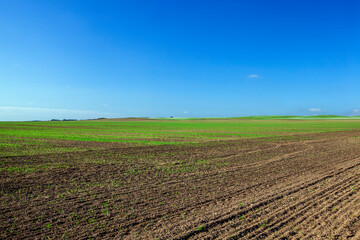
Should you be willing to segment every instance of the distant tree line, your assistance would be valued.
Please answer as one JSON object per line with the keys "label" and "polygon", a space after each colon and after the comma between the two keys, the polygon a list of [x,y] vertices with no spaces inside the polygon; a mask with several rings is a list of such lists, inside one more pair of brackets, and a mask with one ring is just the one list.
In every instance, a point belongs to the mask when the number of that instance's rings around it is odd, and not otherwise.
{"label": "distant tree line", "polygon": [[56,119],[52,119],[49,121],[79,121],[76,119],[62,119],[64,120]]}

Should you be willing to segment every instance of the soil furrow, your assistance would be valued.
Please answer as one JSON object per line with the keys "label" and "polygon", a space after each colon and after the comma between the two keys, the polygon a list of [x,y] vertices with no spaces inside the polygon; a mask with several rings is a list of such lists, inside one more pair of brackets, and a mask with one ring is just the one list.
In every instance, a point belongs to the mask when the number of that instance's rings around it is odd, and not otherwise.
{"label": "soil furrow", "polygon": [[[342,181],[342,182],[335,185],[331,186],[326,189],[316,193],[297,203],[285,208],[281,207],[281,203],[280,203],[277,211],[273,212],[271,210],[271,216],[263,216],[264,221],[255,223],[252,227],[239,232],[235,236],[229,239],[238,239],[239,237],[243,237],[247,234],[252,234],[246,237],[248,239],[256,237],[264,238],[269,234],[266,232],[276,232],[290,222],[298,218],[311,209],[316,207],[321,200],[328,197],[328,195],[333,193],[333,191],[340,191],[344,189],[349,186],[343,186],[342,184],[354,179],[349,178]],[[259,233],[255,230],[267,226],[263,230],[259,230]],[[289,194],[288,197],[292,197]],[[247,218],[251,216],[245,216]],[[339,187],[339,189],[336,188]],[[263,222],[266,221],[266,223]]]}
{"label": "soil furrow", "polygon": [[[277,196],[271,198],[265,201],[260,202],[245,210],[240,211],[232,214],[216,221],[214,221],[209,223],[200,230],[192,231],[181,236],[180,236],[173,239],[188,239],[197,234],[204,231],[208,231],[209,229],[213,228],[218,225],[226,223],[240,216],[247,214],[248,212],[256,210],[258,208],[281,199],[288,195],[295,193],[315,185],[330,178],[338,175],[351,169],[352,169],[357,166],[360,166],[360,163],[357,163],[353,165],[329,175],[323,177],[307,184],[303,185],[303,186]],[[250,231],[256,229],[250,228],[245,232],[247,233]]]}

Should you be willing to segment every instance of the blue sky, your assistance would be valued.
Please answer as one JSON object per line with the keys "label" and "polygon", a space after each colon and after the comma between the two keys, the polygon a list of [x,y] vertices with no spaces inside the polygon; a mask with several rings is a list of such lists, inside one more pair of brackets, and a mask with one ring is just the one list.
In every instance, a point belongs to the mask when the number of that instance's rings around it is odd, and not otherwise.
{"label": "blue sky", "polygon": [[36,1],[0,0],[0,120],[23,120],[61,118],[132,117],[223,117],[257,115],[304,115],[325,114],[360,115],[360,1],[170,1],[90,1],[58,1],[52,0]]}

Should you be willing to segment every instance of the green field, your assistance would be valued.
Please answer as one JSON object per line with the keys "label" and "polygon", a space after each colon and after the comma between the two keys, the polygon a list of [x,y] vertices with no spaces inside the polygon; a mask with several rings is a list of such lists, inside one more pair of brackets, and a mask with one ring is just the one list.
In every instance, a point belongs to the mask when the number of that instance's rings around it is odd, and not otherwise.
{"label": "green field", "polygon": [[270,119],[203,119],[148,120],[114,121],[110,120],[102,121],[63,121],[23,122],[0,122],[0,156],[51,153],[56,152],[89,150],[88,148],[72,146],[73,145],[59,147],[51,144],[56,140],[91,142],[108,142],[125,144],[131,146],[160,145],[199,144],[207,144],[213,142],[252,138],[261,138],[270,141],[286,138],[290,138],[295,134],[330,132],[355,130],[360,128],[360,121],[351,119],[345,120],[271,120],[272,116]]}

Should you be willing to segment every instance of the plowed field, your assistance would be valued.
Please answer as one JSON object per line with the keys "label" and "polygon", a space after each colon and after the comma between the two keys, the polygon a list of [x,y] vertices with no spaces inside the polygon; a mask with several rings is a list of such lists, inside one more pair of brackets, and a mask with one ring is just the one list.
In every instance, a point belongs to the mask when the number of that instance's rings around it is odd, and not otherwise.
{"label": "plowed field", "polygon": [[0,238],[7,239],[239,239],[360,239],[360,121],[339,120],[335,121],[267,121],[213,120],[173,122],[169,121],[131,121],[113,122],[88,121],[72,123],[0,123],[0,189]]}

